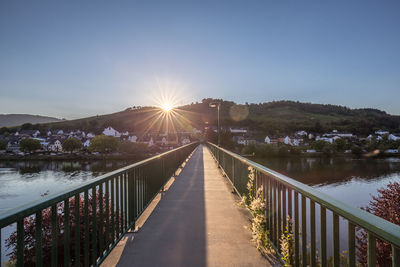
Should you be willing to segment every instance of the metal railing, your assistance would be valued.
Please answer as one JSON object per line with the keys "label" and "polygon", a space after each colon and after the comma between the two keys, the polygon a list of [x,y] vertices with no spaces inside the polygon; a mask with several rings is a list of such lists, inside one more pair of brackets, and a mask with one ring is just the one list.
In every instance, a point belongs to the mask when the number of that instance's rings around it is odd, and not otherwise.
{"label": "metal railing", "polygon": [[[87,266],[100,264],[127,231],[135,228],[135,221],[142,213],[172,175],[192,152],[197,147],[197,143],[192,143],[170,151],[117,170],[101,176],[75,188],[42,199],[38,201],[0,214],[0,242],[2,229],[16,223],[16,230],[12,236],[14,243],[16,266],[32,265],[39,266],[47,265],[56,266]],[[2,261],[0,253],[0,265]]]}
{"label": "metal railing", "polygon": [[[293,227],[294,250],[292,262],[294,266],[326,266],[331,265],[340,267],[343,263],[343,258],[340,254],[340,240],[344,238],[347,242],[348,252],[345,265],[350,266],[356,266],[357,262],[356,249],[357,249],[356,238],[357,229],[361,229],[367,232],[367,256],[368,266],[376,266],[376,241],[379,239],[390,244],[392,248],[392,266],[400,266],[400,226],[394,224],[363,210],[350,206],[306,185],[211,143],[207,144],[213,156],[233,185],[237,193],[241,196],[249,194],[246,185],[249,180],[249,166],[255,169],[255,188],[263,188],[263,198],[266,204],[266,227],[269,232],[269,237],[275,248],[279,248],[281,235],[285,231],[287,222],[286,217],[290,217]],[[347,223],[347,231],[340,232],[339,225],[344,225],[339,223],[340,218]],[[327,247],[329,241],[331,245],[331,256],[329,261]],[[332,232],[327,231],[327,218],[331,219],[328,224]],[[316,206],[319,214],[319,220],[316,219]],[[319,233],[316,232],[316,225],[319,221]],[[342,238],[343,232],[348,236]],[[328,232],[331,239],[326,238]],[[329,211],[329,217],[326,216]]]}

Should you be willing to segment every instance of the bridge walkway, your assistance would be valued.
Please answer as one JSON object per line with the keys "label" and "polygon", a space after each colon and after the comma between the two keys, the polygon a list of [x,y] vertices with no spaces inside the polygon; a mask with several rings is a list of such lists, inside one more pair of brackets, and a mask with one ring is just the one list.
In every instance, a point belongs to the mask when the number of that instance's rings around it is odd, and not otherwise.
{"label": "bridge walkway", "polygon": [[250,223],[245,210],[237,206],[238,196],[232,193],[232,187],[222,175],[208,149],[201,144],[196,150],[183,169],[166,191],[160,194],[156,204],[148,209],[152,210],[146,221],[136,234],[127,234],[105,260],[101,266],[237,266],[266,266],[279,265],[276,259],[263,257],[257,249],[251,240]]}

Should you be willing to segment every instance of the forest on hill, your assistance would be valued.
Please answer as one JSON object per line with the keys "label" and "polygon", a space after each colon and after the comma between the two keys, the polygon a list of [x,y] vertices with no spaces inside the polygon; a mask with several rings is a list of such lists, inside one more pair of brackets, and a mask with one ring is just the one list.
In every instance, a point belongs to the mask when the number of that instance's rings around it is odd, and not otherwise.
{"label": "forest on hill", "polygon": [[[400,132],[400,116],[391,115],[376,109],[353,109],[342,106],[326,104],[317,104],[288,101],[279,101],[260,103],[247,103],[241,106],[231,101],[207,98],[201,101],[178,107],[170,114],[163,114],[158,108],[150,107],[132,107],[120,112],[68,121],[63,121],[38,125],[25,125],[24,128],[36,128],[40,130],[53,129],[79,129],[99,133],[106,127],[111,126],[120,131],[140,132],[151,131],[164,131],[167,126],[171,130],[189,130],[193,128],[202,129],[206,126],[215,126],[217,122],[217,112],[215,108],[210,108],[209,103],[217,101],[221,103],[220,114],[221,126],[245,127],[256,132],[271,134],[289,134],[301,129],[310,132],[321,133],[335,129],[339,131],[348,132],[359,135],[366,135],[378,129],[387,130],[391,132]],[[172,123],[166,124],[166,116],[170,116]]]}

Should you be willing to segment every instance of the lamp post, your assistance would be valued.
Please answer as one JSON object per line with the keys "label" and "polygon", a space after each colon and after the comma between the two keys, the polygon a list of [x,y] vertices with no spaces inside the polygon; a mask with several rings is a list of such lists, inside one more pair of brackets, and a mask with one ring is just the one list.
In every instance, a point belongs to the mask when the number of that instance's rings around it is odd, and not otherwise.
{"label": "lamp post", "polygon": [[217,117],[218,123],[217,129],[218,133],[218,146],[220,146],[220,102],[211,102],[209,105],[209,107],[213,108],[217,108],[217,115],[218,113]]}

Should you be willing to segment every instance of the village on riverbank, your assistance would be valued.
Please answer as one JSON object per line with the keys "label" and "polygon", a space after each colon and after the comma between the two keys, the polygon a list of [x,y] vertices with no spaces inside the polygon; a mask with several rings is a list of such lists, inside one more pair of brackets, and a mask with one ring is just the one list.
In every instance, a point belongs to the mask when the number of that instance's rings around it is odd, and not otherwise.
{"label": "village on riverbank", "polygon": [[[37,158],[44,159],[58,158],[62,159],[91,158],[113,157],[118,159],[128,155],[151,155],[166,151],[199,140],[204,140],[218,143],[218,128],[214,126],[207,126],[201,130],[194,128],[189,131],[182,131],[163,133],[137,133],[126,131],[119,131],[110,126],[97,135],[92,132],[85,132],[81,130],[55,130],[41,131],[33,129],[26,130],[18,129],[9,132],[2,127],[0,138],[0,158],[5,159],[21,158],[33,159]],[[352,155],[367,155],[371,156],[386,155],[394,156],[399,154],[400,140],[400,134],[382,130],[375,131],[367,136],[361,137],[351,133],[334,130],[321,134],[309,132],[302,130],[289,135],[268,135],[246,128],[230,127],[220,127],[221,146],[234,150],[245,155],[268,156],[281,156],[300,155],[311,156],[347,154]]]}

